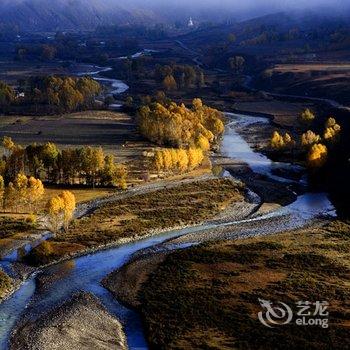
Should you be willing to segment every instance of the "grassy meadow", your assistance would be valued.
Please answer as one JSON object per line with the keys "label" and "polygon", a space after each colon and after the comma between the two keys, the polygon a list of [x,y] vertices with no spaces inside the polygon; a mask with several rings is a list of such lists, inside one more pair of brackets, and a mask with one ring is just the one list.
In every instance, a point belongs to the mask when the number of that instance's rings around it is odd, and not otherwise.
{"label": "grassy meadow", "polygon": [[[210,243],[171,253],[151,275],[140,291],[139,296],[142,304],[140,308],[150,346],[155,349],[283,349],[344,349],[344,344],[349,344],[350,308],[350,234],[350,222],[335,221],[320,229],[305,229],[301,231],[245,240]],[[261,324],[257,318],[258,312],[262,310],[257,299],[286,302],[296,312],[295,302],[300,301],[329,301],[329,329],[318,326],[298,326],[292,323],[284,326],[269,328]]]}
{"label": "grassy meadow", "polygon": [[[213,217],[234,202],[243,200],[244,188],[228,179],[212,179],[212,180],[184,183],[178,186],[120,199],[106,204],[97,209],[90,215],[73,221],[68,231],[62,231],[47,243],[33,250],[29,260],[35,264],[46,263],[72,252],[72,247],[78,251],[118,241],[119,239],[136,237],[144,235],[153,230],[159,230],[179,226],[194,224]],[[68,253],[64,248],[67,247]]]}

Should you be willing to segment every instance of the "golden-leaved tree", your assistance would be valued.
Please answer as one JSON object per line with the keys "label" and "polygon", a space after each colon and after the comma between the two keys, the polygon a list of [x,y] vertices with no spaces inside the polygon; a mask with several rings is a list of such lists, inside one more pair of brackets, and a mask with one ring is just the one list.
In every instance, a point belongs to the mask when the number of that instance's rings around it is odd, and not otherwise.
{"label": "golden-leaved tree", "polygon": [[73,193],[69,191],[63,191],[61,195],[59,196],[62,198],[63,202],[63,226],[65,230],[67,230],[71,221],[73,217],[73,214],[75,210],[76,206],[76,202],[75,197]]}
{"label": "golden-leaved tree", "polygon": [[307,162],[308,160],[308,165],[313,168],[320,167],[326,162],[328,153],[327,147],[322,144],[319,143],[312,145],[308,153]]}
{"label": "golden-leaved tree", "polygon": [[44,187],[40,179],[37,179],[33,177],[27,178],[27,176],[22,173],[20,173],[15,177],[15,181],[11,182],[4,188],[3,203],[4,208],[9,209],[15,208],[17,212],[19,208],[28,208],[32,211],[37,209],[37,205],[43,197],[44,193]]}
{"label": "golden-leaved tree", "polygon": [[28,181],[27,188],[27,200],[31,210],[37,210],[38,204],[42,198],[44,194],[45,190],[42,181],[33,177],[30,177]]}
{"label": "golden-leaved tree", "polygon": [[180,172],[180,173],[192,170],[201,165],[204,159],[204,154],[201,148],[177,149],[158,149],[155,153],[155,155],[153,159],[154,163],[154,168],[159,172],[163,171],[168,172]]}
{"label": "golden-leaved tree", "polygon": [[93,187],[97,185],[102,186],[116,186],[122,188],[126,188],[126,180],[127,174],[126,167],[121,164],[115,163],[113,157],[106,155],[101,147],[93,147],[87,146],[79,148],[68,148],[61,150],[52,142],[41,144],[34,143],[29,145],[24,148],[15,144],[10,137],[4,137],[3,144],[7,153],[0,162],[0,174],[4,174],[5,179],[15,185],[19,173],[42,179],[46,182],[69,185],[77,183],[89,185]]}
{"label": "golden-leaved tree", "polygon": [[49,229],[54,233],[58,232],[63,222],[63,218],[64,204],[63,199],[59,196],[54,196],[47,202],[46,207],[47,219],[48,229]]}
{"label": "golden-leaved tree", "polygon": [[321,141],[321,137],[312,131],[310,130],[309,130],[301,135],[301,145],[304,147],[308,147],[320,142]]}
{"label": "golden-leaved tree", "polygon": [[104,166],[101,172],[101,181],[104,185],[117,187],[121,189],[127,189],[127,176],[128,174],[127,169],[124,165],[115,163],[113,155],[107,155],[104,160]]}
{"label": "golden-leaved tree", "polygon": [[339,124],[338,125],[336,121],[333,117],[329,117],[331,118],[328,118],[325,124],[324,139],[327,141],[334,141],[339,134],[341,130],[341,128]]}
{"label": "golden-leaved tree", "polygon": [[[193,99],[192,108],[188,108],[183,104],[178,104],[171,102],[166,105],[158,103],[153,103],[141,107],[138,113],[138,123],[140,131],[145,137],[161,146],[168,146],[178,148],[182,148],[197,147],[198,142],[206,149],[208,141],[211,146],[221,136],[224,130],[223,117],[222,113],[215,109],[205,106],[200,99]],[[202,140],[203,136],[207,141]]]}
{"label": "golden-leaved tree", "polygon": [[291,147],[294,145],[294,141],[289,133],[285,133],[284,135],[280,134],[278,131],[274,131],[271,137],[270,144],[271,148],[276,149],[281,149]]}
{"label": "golden-leaved tree", "polygon": [[49,200],[46,205],[46,210],[48,223],[48,227],[52,232],[57,233],[62,226],[66,230],[67,230],[72,219],[76,206],[76,202],[74,194],[69,191],[63,191],[60,195],[56,195]]}
{"label": "golden-leaved tree", "polygon": [[299,119],[301,123],[305,124],[309,124],[313,122],[316,117],[316,115],[308,108],[307,108],[300,114]]}

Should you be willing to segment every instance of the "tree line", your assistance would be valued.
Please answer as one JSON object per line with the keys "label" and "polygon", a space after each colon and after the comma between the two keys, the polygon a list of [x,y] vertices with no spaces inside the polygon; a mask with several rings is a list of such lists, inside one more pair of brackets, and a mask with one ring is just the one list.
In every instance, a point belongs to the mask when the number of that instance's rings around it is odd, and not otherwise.
{"label": "tree line", "polygon": [[188,89],[194,85],[198,88],[204,87],[205,83],[205,79],[203,71],[197,68],[196,69],[189,65],[156,65],[154,74],[156,81],[162,83],[165,90],[170,91],[168,90]]}
{"label": "tree line", "polygon": [[72,78],[74,77],[45,76],[47,77],[32,77],[25,79],[19,81],[18,94],[7,84],[0,82],[0,108],[3,109],[10,106],[33,105],[37,110],[39,106],[45,106],[56,112],[70,112],[82,109],[90,108],[94,105],[96,96],[101,92],[101,85],[90,77]]}
{"label": "tree line", "polygon": [[201,165],[204,159],[204,153],[202,149],[198,148],[180,149],[176,149],[173,148],[169,149],[160,149],[155,152],[154,160],[154,168],[159,172],[163,171],[168,172],[177,172],[182,173],[196,168]]}
{"label": "tree line", "polygon": [[5,153],[0,163],[0,175],[2,175],[6,183],[13,182],[19,172],[20,173],[40,179],[48,183],[68,185],[79,184],[87,185],[92,187],[97,186],[112,186],[120,188],[126,188],[127,171],[125,166],[116,163],[112,155],[106,155],[101,147],[95,148],[89,146],[77,148],[69,148],[60,150],[55,144],[50,142],[43,144],[31,144],[25,147],[15,144],[10,137],[4,137],[3,142]]}

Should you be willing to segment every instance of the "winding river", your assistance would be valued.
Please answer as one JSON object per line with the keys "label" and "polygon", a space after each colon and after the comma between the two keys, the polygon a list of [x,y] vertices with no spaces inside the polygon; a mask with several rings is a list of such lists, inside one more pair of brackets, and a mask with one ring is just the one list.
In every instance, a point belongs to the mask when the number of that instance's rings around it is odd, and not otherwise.
{"label": "winding river", "polygon": [[[227,223],[213,223],[195,226],[179,230],[170,231],[137,241],[66,261],[43,269],[40,273],[41,277],[47,282],[44,289],[37,284],[37,274],[31,277],[7,300],[0,304],[0,349],[6,349],[11,331],[17,322],[22,318],[34,320],[51,308],[60,304],[76,292],[83,290],[91,292],[99,298],[109,311],[122,321],[127,337],[129,349],[142,349],[147,347],[138,314],[118,303],[107,290],[100,285],[100,281],[109,273],[121,266],[136,252],[142,249],[154,246],[172,238],[229,225],[240,224],[244,222],[249,226],[250,222],[258,222],[272,216],[281,216],[287,213],[293,215],[293,220],[299,220],[301,226],[319,215],[335,215],[335,210],[325,194],[320,193],[316,194],[308,193],[302,195],[293,203],[275,212],[251,219]],[[284,182],[290,180],[275,176],[273,168],[280,165],[274,163],[261,154],[254,152],[243,138],[235,131],[238,125],[260,122],[268,122],[264,118],[242,116],[235,114],[227,114],[232,121],[227,125],[222,144],[222,152],[225,156],[241,160],[249,165],[253,171]],[[119,91],[125,88],[125,84],[118,80],[99,77],[100,70],[89,74],[104,83]],[[288,222],[284,221],[275,231],[288,229]],[[254,234],[260,233],[255,230]]]}

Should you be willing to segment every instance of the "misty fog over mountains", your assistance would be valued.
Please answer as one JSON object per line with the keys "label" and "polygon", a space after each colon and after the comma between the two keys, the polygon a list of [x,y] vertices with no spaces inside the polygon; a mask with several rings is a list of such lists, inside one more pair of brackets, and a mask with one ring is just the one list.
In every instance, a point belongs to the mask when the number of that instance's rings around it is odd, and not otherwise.
{"label": "misty fog over mountains", "polygon": [[268,1],[256,0],[241,1],[233,0],[213,1],[215,0],[198,1],[172,0],[168,1],[152,0],[119,0],[24,0],[0,0],[0,25],[17,26],[20,30],[43,31],[68,30],[91,30],[100,25],[139,23],[149,24],[160,23],[173,23],[177,21],[186,21],[190,15],[198,22],[212,22],[237,21],[280,11],[289,11],[325,13],[335,15],[344,14],[346,9],[350,9],[350,1],[340,0],[327,1],[321,0],[311,0],[307,2],[299,0],[292,0],[282,1],[272,0]]}

